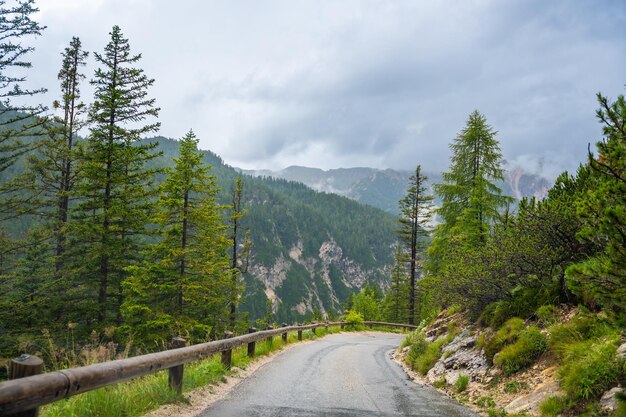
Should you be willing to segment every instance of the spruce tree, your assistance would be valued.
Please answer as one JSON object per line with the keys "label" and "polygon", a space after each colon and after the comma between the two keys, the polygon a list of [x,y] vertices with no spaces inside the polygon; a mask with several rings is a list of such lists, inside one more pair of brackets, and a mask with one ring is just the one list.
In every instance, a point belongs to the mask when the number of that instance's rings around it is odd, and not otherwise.
{"label": "spruce tree", "polygon": [[20,156],[30,151],[34,146],[34,142],[26,143],[22,140],[28,137],[41,134],[41,127],[46,119],[38,117],[46,110],[45,106],[16,103],[16,99],[45,92],[44,88],[31,90],[23,87],[26,77],[21,70],[31,68],[31,64],[27,59],[27,55],[35,49],[31,46],[24,46],[23,40],[34,37],[40,36],[44,28],[29,17],[39,11],[34,5],[36,0],[16,0],[12,6],[7,5],[5,0],[1,0],[0,5],[0,172],[6,169]]}
{"label": "spruce tree", "polygon": [[397,323],[403,323],[408,321],[408,311],[409,291],[408,278],[406,268],[406,254],[403,250],[401,245],[397,243],[396,248],[390,282],[390,289],[386,294],[383,302],[385,319],[387,321]]}
{"label": "spruce tree", "polygon": [[427,227],[432,211],[432,196],[428,195],[426,183],[427,177],[422,174],[420,165],[417,165],[415,172],[409,179],[409,187],[405,196],[399,203],[400,211],[398,237],[407,254],[409,279],[408,322],[414,325],[416,317],[421,320],[420,302],[417,286],[417,272],[420,253],[424,251],[428,234]]}
{"label": "spruce tree", "polygon": [[161,240],[157,243],[150,245],[145,254],[145,259],[140,265],[129,268],[131,275],[124,285],[126,295],[123,310],[125,321],[129,328],[142,343],[165,340],[174,335],[183,335],[197,341],[205,340],[210,331],[227,317],[227,306],[229,302],[232,272],[229,263],[228,252],[229,240],[219,212],[224,208],[217,204],[217,188],[215,177],[210,175],[208,166],[201,161],[202,155],[197,148],[198,140],[191,130],[180,142],[179,158],[175,158],[175,168],[168,171],[167,178],[161,187],[156,221],[159,226]]}
{"label": "spruce tree", "polygon": [[122,302],[121,286],[126,274],[125,269],[135,263],[142,246],[153,204],[154,188],[152,184],[156,170],[147,168],[147,163],[159,154],[153,151],[156,144],[138,144],[142,136],[158,131],[160,123],[146,121],[158,117],[159,109],[155,107],[155,100],[148,97],[148,90],[155,82],[144,74],[143,70],[135,67],[142,55],[131,55],[129,42],[123,36],[119,27],[114,25],[103,54],[95,53],[95,59],[100,65],[91,82],[95,89],[94,101],[89,111],[90,132],[80,159],[80,179],[77,185],[77,192],[81,200],[76,211],[74,227],[76,250],[73,256],[79,264],[76,271],[78,276],[90,279],[97,292],[97,321],[102,324],[113,321],[120,322],[119,308]]}
{"label": "spruce tree", "polygon": [[499,215],[499,210],[511,202],[512,198],[502,195],[500,188],[494,183],[504,180],[501,151],[496,136],[497,132],[488,125],[485,117],[476,110],[470,115],[465,127],[450,146],[452,153],[450,170],[443,173],[443,183],[434,185],[435,193],[442,198],[441,207],[435,211],[442,221],[436,228],[433,237],[433,241],[429,249],[431,269],[435,271],[439,269],[442,258],[448,249],[459,243],[466,246],[483,245],[486,241],[490,225]]}

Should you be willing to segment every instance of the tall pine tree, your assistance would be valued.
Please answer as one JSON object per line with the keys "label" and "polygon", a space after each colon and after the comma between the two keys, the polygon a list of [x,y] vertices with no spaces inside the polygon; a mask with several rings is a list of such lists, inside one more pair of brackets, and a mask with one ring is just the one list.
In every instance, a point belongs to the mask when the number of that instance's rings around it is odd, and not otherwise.
{"label": "tall pine tree", "polygon": [[421,320],[421,306],[417,281],[418,265],[420,253],[424,251],[428,236],[427,225],[430,220],[432,211],[432,196],[428,195],[426,183],[427,177],[422,174],[420,165],[417,165],[415,172],[409,179],[409,187],[405,196],[399,203],[400,212],[398,237],[407,254],[409,279],[408,322],[414,325],[416,317]]}
{"label": "tall pine tree", "polygon": [[196,341],[206,340],[208,333],[227,319],[227,307],[230,300],[231,276],[228,253],[229,240],[220,215],[222,207],[217,204],[216,196],[218,191],[215,178],[209,174],[209,168],[201,160],[203,155],[197,148],[198,140],[191,130],[180,142],[179,158],[175,158],[175,168],[168,171],[167,178],[161,187],[161,195],[158,202],[157,222],[161,233],[161,240],[148,248],[144,261],[138,266],[130,267],[131,276],[124,285],[126,297],[122,308],[126,323],[141,343],[169,340],[171,336],[182,335]]}
{"label": "tall pine tree", "polygon": [[142,240],[146,234],[153,203],[154,187],[152,186],[155,170],[148,168],[146,163],[158,155],[154,151],[155,144],[138,144],[143,136],[157,131],[160,123],[146,121],[158,117],[159,109],[155,107],[155,100],[148,97],[148,90],[155,81],[147,77],[142,70],[133,66],[141,59],[141,55],[131,55],[129,41],[124,38],[119,27],[114,25],[103,54],[95,53],[96,61],[100,64],[91,83],[95,89],[94,101],[89,111],[90,134],[80,161],[80,179],[77,185],[77,192],[81,200],[76,211],[74,226],[76,272],[78,277],[89,279],[97,294],[97,309],[95,313],[99,323],[121,322],[120,307],[122,303],[122,283],[127,275],[125,269],[135,263],[143,245]]}

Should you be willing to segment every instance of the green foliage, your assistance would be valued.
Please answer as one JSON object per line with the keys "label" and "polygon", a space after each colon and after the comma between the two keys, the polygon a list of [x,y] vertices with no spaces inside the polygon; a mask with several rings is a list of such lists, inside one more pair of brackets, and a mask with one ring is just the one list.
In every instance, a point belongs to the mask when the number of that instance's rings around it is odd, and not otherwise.
{"label": "green foliage", "polygon": [[579,235],[583,239],[593,242],[601,248],[601,252],[593,257],[567,268],[568,284],[571,290],[582,298],[587,305],[592,307],[601,306],[619,312],[626,310],[626,232],[626,154],[626,100],[622,94],[613,103],[599,93],[597,97],[600,105],[597,116],[603,127],[604,139],[597,143],[598,156],[589,155],[589,166],[596,180],[594,185],[578,203],[578,214],[585,220],[585,224]]}
{"label": "green foliage", "polygon": [[514,381],[509,381],[505,383],[503,390],[506,393],[519,393],[520,391],[528,388],[528,384],[527,383],[523,381],[513,380]]}
{"label": "green foliage", "polygon": [[209,332],[217,325],[216,318],[226,316],[225,307],[232,298],[230,260],[227,254],[229,243],[221,217],[221,208],[216,201],[217,190],[214,177],[209,175],[209,168],[201,160],[201,154],[197,149],[198,138],[190,131],[181,141],[180,157],[175,160],[177,168],[168,171],[168,177],[162,185],[156,217],[162,237],[160,241],[149,246],[140,265],[128,267],[129,277],[124,283],[125,300],[122,309],[126,325],[140,344],[154,343],[158,345],[174,336],[181,335],[195,342],[207,340]]}
{"label": "green foliage", "polygon": [[409,314],[409,284],[407,274],[404,267],[406,262],[405,256],[400,245],[396,245],[395,257],[390,282],[390,288],[387,292],[382,302],[382,315],[384,321],[396,323],[404,323],[408,322]]}
{"label": "green foliage", "polygon": [[607,321],[594,315],[584,314],[579,314],[566,323],[555,325],[549,328],[550,335],[549,342],[550,348],[558,357],[562,358],[565,356],[570,345],[590,339],[598,339],[604,337],[613,337],[617,333]]}
{"label": "green foliage", "polygon": [[423,375],[425,375],[434,365],[441,356],[441,352],[442,346],[450,342],[450,337],[442,337],[431,343],[427,342],[422,334],[418,333],[417,335],[411,337],[411,346],[407,358],[410,365],[414,370]]}
{"label": "green foliage", "polygon": [[459,375],[454,385],[456,392],[459,393],[463,392],[467,389],[469,382],[469,377],[466,375]]}
{"label": "green foliage", "polygon": [[456,245],[468,247],[484,244],[487,238],[490,222],[500,217],[497,211],[512,200],[508,197],[502,196],[501,191],[494,183],[504,179],[504,172],[501,165],[502,157],[495,131],[488,125],[485,117],[477,111],[473,111],[470,115],[465,127],[457,136],[450,146],[452,151],[451,164],[448,172],[443,173],[443,183],[434,185],[435,192],[443,201],[437,213],[443,220],[435,230],[433,242],[428,251],[430,258],[430,268],[433,272],[440,271],[443,266],[442,262],[451,259],[449,250]]}
{"label": "green foliage", "polygon": [[363,326],[364,320],[363,315],[358,312],[353,310],[347,311],[343,320],[347,323],[345,327],[349,330],[359,330],[365,327]]}
{"label": "green foliage", "polygon": [[[79,203],[74,213],[71,253],[75,273],[80,285],[90,288],[96,294],[82,298],[87,301],[85,317],[93,317],[93,307],[97,308],[96,317],[100,325],[120,322],[120,308],[123,301],[122,286],[128,275],[127,268],[136,265],[145,244],[143,237],[149,234],[148,229],[155,191],[153,185],[155,170],[147,167],[147,162],[155,157],[155,144],[142,145],[138,143],[142,136],[158,130],[159,122],[147,123],[146,119],[157,118],[159,109],[154,106],[155,100],[148,98],[147,90],[155,81],[145,76],[142,69],[134,67],[142,55],[131,55],[128,39],[124,38],[119,27],[114,25],[103,54],[93,54],[100,67],[96,70],[92,83],[95,87],[94,100],[89,111],[90,134],[79,162],[80,177],[76,186]],[[92,307],[94,295],[97,301]]]}
{"label": "green foliage", "polygon": [[25,72],[31,65],[27,56],[35,49],[31,46],[32,38],[39,36],[45,28],[30,18],[39,11],[35,6],[35,0],[24,0],[8,6],[4,0],[0,5],[0,32],[2,36],[0,40],[0,173],[6,170],[14,164],[21,154],[33,147],[34,143],[30,144],[25,143],[29,136],[37,134],[44,119],[37,117],[47,109],[41,105],[15,104],[14,100],[38,94],[47,91],[43,89],[29,89],[23,85],[27,78]]}
{"label": "green foliage", "polygon": [[503,370],[505,375],[509,375],[524,369],[531,365],[547,348],[547,337],[541,333],[538,328],[531,326],[522,331],[519,335],[518,339],[512,344],[506,346],[494,357],[494,364]]}
{"label": "green foliage", "polygon": [[444,378],[446,377],[441,377],[441,378],[433,382],[433,386],[436,388],[441,389],[445,388],[447,385],[447,380]]}
{"label": "green foliage", "polygon": [[488,362],[492,363],[494,357],[503,347],[516,341],[519,335],[526,326],[523,320],[518,318],[511,318],[485,343],[485,352]]}
{"label": "green foliage", "polygon": [[562,413],[566,407],[565,399],[557,396],[550,396],[543,401],[540,405],[539,409],[542,417],[555,417]]}
{"label": "green foliage", "polygon": [[545,305],[536,310],[536,315],[539,322],[542,326],[549,326],[553,324],[558,319],[556,306],[552,305]]}
{"label": "green foliage", "polygon": [[492,397],[486,396],[480,396],[476,401],[476,405],[481,408],[486,409],[492,408],[496,406],[496,404]]}
{"label": "green foliage", "polygon": [[570,399],[577,401],[596,399],[606,390],[616,384],[623,373],[622,367],[616,356],[616,350],[619,343],[619,337],[608,338],[604,337],[599,339],[591,339],[573,343],[562,350],[563,360],[558,372],[561,384]]}
{"label": "green foliage", "polygon": [[362,315],[365,321],[376,321],[380,319],[380,294],[376,294],[376,288],[367,284],[360,292],[359,294],[353,297],[353,309]]}

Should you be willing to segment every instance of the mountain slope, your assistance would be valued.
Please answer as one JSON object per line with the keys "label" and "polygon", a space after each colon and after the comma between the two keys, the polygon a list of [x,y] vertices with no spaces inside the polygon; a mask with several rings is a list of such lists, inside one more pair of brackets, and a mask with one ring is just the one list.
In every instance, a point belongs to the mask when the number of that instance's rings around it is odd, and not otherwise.
{"label": "mountain slope", "polygon": [[[272,177],[301,182],[318,191],[333,193],[344,196],[364,204],[379,208],[395,215],[398,215],[398,202],[404,195],[408,186],[408,178],[413,174],[409,171],[388,169],[382,170],[361,167],[333,169],[325,171],[320,169],[296,166],[292,166],[279,171],[261,170],[257,171],[253,170],[241,171],[253,176]],[[500,185],[504,193],[512,196],[519,200],[527,196],[544,197],[550,186],[550,181],[540,175],[528,172],[521,167],[506,164],[506,182]],[[426,173],[431,184],[441,182],[441,173]]]}

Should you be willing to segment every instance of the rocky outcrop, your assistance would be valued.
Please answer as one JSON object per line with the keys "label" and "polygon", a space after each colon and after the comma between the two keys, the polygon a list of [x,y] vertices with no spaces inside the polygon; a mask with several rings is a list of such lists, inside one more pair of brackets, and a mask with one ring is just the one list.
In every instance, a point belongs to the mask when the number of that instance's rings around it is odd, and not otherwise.
{"label": "rocky outcrop", "polygon": [[[351,259],[346,257],[343,250],[334,240],[331,239],[322,243],[316,256],[305,256],[302,240],[297,242],[289,250],[286,257],[281,254],[276,260],[272,267],[267,267],[261,264],[252,264],[249,269],[250,273],[263,284],[265,294],[272,302],[275,312],[282,301],[276,293],[276,289],[282,286],[287,277],[289,271],[295,263],[304,267],[310,276],[310,280],[305,283],[305,295],[289,308],[298,314],[303,315],[317,308],[323,313],[332,308],[336,310],[340,307],[341,301],[337,295],[334,280],[340,279],[346,287],[357,291],[364,287],[368,281],[368,277],[377,272],[381,276],[387,276],[386,271],[367,271]],[[331,266],[340,272],[340,277],[331,277]],[[329,295],[330,300],[322,301],[319,296],[322,292]],[[326,287],[320,289],[320,285]]]}
{"label": "rocky outcrop", "polygon": [[539,409],[542,402],[549,397],[561,395],[562,393],[558,383],[553,377],[537,385],[531,393],[517,397],[503,408],[508,414],[521,413],[525,412],[534,415],[540,414]]}
{"label": "rocky outcrop", "polygon": [[451,385],[455,384],[460,375],[467,375],[471,381],[478,382],[483,382],[487,374],[488,366],[484,352],[476,347],[477,336],[473,335],[466,329],[449,344],[443,348],[441,358],[426,375],[427,380],[432,383],[445,379],[447,383]]}

